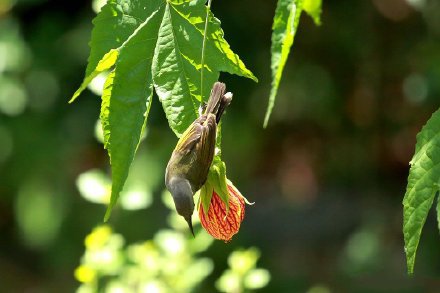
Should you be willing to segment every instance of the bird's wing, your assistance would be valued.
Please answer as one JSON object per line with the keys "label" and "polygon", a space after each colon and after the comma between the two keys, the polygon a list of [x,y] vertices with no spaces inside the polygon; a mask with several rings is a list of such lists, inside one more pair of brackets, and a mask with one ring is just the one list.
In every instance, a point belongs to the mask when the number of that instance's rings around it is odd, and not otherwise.
{"label": "bird's wing", "polygon": [[189,181],[194,192],[200,189],[205,182],[212,162],[215,150],[216,130],[216,116],[213,114],[204,114],[193,122],[189,128],[184,133],[177,144],[173,154],[177,158],[179,158],[172,162],[178,162],[179,167],[176,171],[183,174]]}
{"label": "bird's wing", "polygon": [[187,129],[182,135],[177,144],[175,148],[174,152],[180,153],[181,155],[185,155],[192,151],[193,149],[200,140],[202,135],[203,129],[202,124],[206,118],[206,116],[202,116],[198,118],[187,128]]}
{"label": "bird's wing", "polygon": [[198,159],[199,161],[197,165],[201,167],[198,169],[199,176],[196,178],[200,178],[199,187],[200,187],[205,183],[213,158],[215,150],[216,134],[216,116],[212,114],[208,114],[207,118],[202,125],[202,129],[201,138],[199,142],[196,146],[197,150],[199,154]]}

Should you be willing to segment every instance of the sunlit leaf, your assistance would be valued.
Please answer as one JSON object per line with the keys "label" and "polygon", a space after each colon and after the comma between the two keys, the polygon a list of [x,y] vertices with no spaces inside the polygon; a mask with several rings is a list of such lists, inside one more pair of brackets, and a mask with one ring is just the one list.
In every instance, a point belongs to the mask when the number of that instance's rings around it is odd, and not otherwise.
{"label": "sunlit leaf", "polygon": [[92,81],[98,76],[105,71],[110,69],[115,63],[117,59],[119,51],[114,49],[113,49],[103,56],[103,57],[99,62],[94,70],[88,75],[86,77],[81,85],[78,89],[74,94],[69,102],[73,102]]}
{"label": "sunlit leaf", "polygon": [[75,93],[71,100],[75,100],[93,78],[103,71],[111,68],[115,63],[119,55],[120,49],[130,38],[141,25],[157,8],[160,4],[160,0],[151,0],[147,7],[140,1],[126,1],[110,0],[102,8],[99,14],[93,20],[94,27],[93,29],[90,44],[90,53],[83,83]]}
{"label": "sunlit leaf", "polygon": [[[149,19],[143,27],[128,45],[121,50],[121,56],[116,65],[114,72],[113,85],[111,89],[111,94],[108,111],[101,115],[101,120],[108,126],[104,128],[105,145],[108,150],[112,167],[112,194],[110,204],[106,212],[105,221],[109,218],[111,210],[115,203],[128,175],[128,171],[139,143],[143,128],[144,128],[152,100],[152,95],[151,74],[145,74],[145,69],[151,66],[151,59],[148,58],[148,54],[155,45],[155,40],[148,39],[151,33],[150,29],[154,28],[157,24],[158,19],[153,17]],[[147,59],[140,59],[135,56],[147,56]]]}
{"label": "sunlit leaf", "polygon": [[321,5],[322,7],[322,0],[303,0],[303,7],[304,11],[312,17],[316,25],[320,25],[321,24],[321,20],[320,18],[322,10]]}
{"label": "sunlit leaf", "polygon": [[291,50],[298,27],[301,14],[304,9],[314,20],[316,24],[320,24],[321,4],[321,0],[278,0],[277,7],[275,13],[272,29],[271,66],[272,74],[271,91],[264,121],[264,127],[266,127],[272,112],[285,65]]}
{"label": "sunlit leaf", "polygon": [[[200,89],[201,52],[207,8],[204,0],[182,1],[171,1],[159,0],[143,1],[109,0],[94,20],[94,27],[90,44],[91,50],[84,80],[72,98],[72,102],[98,74],[104,71],[111,70],[104,87],[100,117],[103,129],[105,147],[109,153],[112,169],[112,190],[110,203],[105,216],[106,221],[109,217],[112,209],[124,185],[144,128],[152,99],[153,83],[162,104],[172,130],[179,136],[197,116],[197,112],[202,96]],[[238,56],[234,54],[225,40],[218,20],[208,10],[209,22],[206,38],[204,88],[203,96],[208,96],[211,86],[218,78],[220,71],[236,74],[256,80],[255,76],[248,70]]]}
{"label": "sunlit leaf", "polygon": [[417,136],[417,141],[415,153],[410,163],[411,165],[406,192],[403,202],[404,209],[403,218],[403,229],[408,270],[409,274],[413,273],[417,249],[423,227],[430,209],[433,203],[435,195],[439,191],[440,169],[440,109],[432,115],[432,116]]}
{"label": "sunlit leaf", "polygon": [[[196,119],[201,100],[200,81],[201,58],[204,29],[204,22],[206,15],[205,0],[196,0],[194,1],[175,1],[175,3],[167,3],[159,32],[159,37],[153,62],[153,77],[156,91],[162,103],[171,128],[179,137],[191,123]],[[212,85],[218,78],[220,71],[243,76],[257,81],[254,75],[248,70],[240,59],[230,48],[223,36],[219,21],[210,12],[206,39],[204,81],[204,89],[203,98],[206,99],[209,95]]]}
{"label": "sunlit leaf", "polygon": [[264,127],[266,127],[268,123],[275,101],[276,96],[282,76],[283,70],[290,52],[298,26],[302,10],[302,0],[278,0],[272,30],[271,65],[272,73],[272,80],[271,89],[268,106],[264,122]]}

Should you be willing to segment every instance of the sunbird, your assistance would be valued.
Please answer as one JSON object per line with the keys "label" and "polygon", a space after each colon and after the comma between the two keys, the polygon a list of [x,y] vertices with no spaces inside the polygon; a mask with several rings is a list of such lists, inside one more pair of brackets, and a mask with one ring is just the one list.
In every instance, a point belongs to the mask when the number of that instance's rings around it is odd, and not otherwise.
{"label": "sunbird", "polygon": [[226,86],[220,82],[216,82],[213,86],[209,99],[200,116],[188,127],[179,140],[173,152],[166,168],[165,177],[165,183],[173,198],[177,213],[185,219],[193,235],[192,216],[194,209],[194,203],[193,196],[203,185],[206,182],[209,170],[212,163],[215,151],[216,137],[217,126],[225,109],[230,103],[232,99],[232,93],[229,92],[225,94]]}

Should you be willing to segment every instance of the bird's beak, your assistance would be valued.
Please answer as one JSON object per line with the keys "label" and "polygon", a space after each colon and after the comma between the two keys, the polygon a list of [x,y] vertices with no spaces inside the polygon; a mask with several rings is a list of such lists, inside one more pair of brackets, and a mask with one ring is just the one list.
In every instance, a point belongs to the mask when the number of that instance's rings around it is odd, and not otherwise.
{"label": "bird's beak", "polygon": [[195,235],[193,229],[192,220],[191,216],[187,218],[184,219],[187,221],[187,222],[191,232],[194,238],[195,238]]}

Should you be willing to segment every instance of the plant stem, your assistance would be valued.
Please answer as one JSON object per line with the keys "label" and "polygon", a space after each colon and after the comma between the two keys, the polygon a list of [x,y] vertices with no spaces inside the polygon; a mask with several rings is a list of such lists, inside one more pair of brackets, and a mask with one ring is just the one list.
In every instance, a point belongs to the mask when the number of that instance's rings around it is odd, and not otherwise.
{"label": "plant stem", "polygon": [[212,0],[208,0],[207,7],[206,17],[205,22],[204,33],[202,45],[201,67],[201,83],[200,87],[201,97],[201,104],[203,104],[203,91],[204,75],[205,55],[205,51],[206,41],[208,29],[209,13],[211,6]]}

